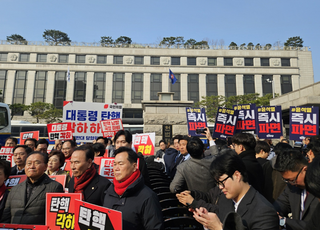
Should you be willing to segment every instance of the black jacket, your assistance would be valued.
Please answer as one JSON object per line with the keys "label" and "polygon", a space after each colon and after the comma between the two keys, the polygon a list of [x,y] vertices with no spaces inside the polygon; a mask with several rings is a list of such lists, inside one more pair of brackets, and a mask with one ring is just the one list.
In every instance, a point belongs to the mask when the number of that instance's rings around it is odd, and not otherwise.
{"label": "black jacket", "polygon": [[157,195],[148,187],[144,183],[142,176],[141,176],[128,187],[122,196],[120,196],[114,191],[114,187],[113,183],[105,192],[106,193],[103,206],[112,209],[117,210],[122,212],[123,230],[141,230],[145,229],[148,230],[163,229],[163,221],[160,204]]}
{"label": "black jacket", "polygon": [[15,166],[11,167],[11,171],[10,175],[25,175],[25,171],[23,168],[22,172],[20,172],[17,174],[18,171],[17,166],[16,164]]}
{"label": "black jacket", "polygon": [[174,163],[175,163],[175,160],[176,156],[180,153],[175,149],[170,147],[170,148],[167,149],[165,153],[164,158],[165,166],[167,175],[171,175],[171,168]]}
{"label": "black jacket", "polygon": [[[111,183],[107,178],[100,176],[97,172],[91,181],[85,188],[83,192],[84,198],[83,196],[83,201],[91,203],[97,205],[101,206],[103,205],[104,193],[108,188],[111,184]],[[69,193],[73,193],[74,191],[74,177],[72,177],[69,184]]]}

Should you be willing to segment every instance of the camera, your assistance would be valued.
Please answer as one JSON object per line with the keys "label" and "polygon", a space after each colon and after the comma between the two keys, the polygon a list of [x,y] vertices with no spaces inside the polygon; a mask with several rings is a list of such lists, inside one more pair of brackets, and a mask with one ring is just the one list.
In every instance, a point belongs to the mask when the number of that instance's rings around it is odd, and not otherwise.
{"label": "camera", "polygon": [[207,129],[205,128],[201,129],[196,129],[196,134],[206,134]]}

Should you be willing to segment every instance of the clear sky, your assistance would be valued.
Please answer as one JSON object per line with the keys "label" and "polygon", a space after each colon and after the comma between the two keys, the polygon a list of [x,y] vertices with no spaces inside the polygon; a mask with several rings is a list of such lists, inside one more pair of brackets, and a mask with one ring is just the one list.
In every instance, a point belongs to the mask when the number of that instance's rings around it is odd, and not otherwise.
{"label": "clear sky", "polygon": [[18,0],[10,1],[0,0],[1,13],[0,18],[0,40],[6,40],[6,36],[13,34],[20,34],[29,41],[43,41],[42,33],[47,29],[55,29],[67,33],[72,41],[83,42],[99,42],[101,36],[112,36],[113,40],[121,36],[129,36],[134,43],[149,44],[157,44],[162,37],[173,36],[182,36],[187,40],[191,38],[200,41],[204,39],[215,40],[223,40],[226,46],[233,41],[239,45],[243,43],[264,44],[273,44],[279,41],[283,43],[290,37],[299,36],[304,40],[304,46],[310,47],[312,52],[315,82],[320,81],[320,39],[320,0],[270,0],[266,1],[260,0],[166,0],[137,0],[133,1],[125,0],[57,0],[53,1],[47,0]]}

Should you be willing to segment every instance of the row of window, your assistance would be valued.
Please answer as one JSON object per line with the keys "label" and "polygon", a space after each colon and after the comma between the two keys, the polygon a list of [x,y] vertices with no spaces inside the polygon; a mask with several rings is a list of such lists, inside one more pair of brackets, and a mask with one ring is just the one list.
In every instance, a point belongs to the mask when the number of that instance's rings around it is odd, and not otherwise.
{"label": "row of window", "polygon": [[[61,72],[57,71],[55,74],[54,93],[53,104],[58,108],[62,108],[63,102],[66,98],[67,85],[66,76],[67,72]],[[24,104],[26,95],[27,71],[16,71],[13,99],[13,103],[19,103]],[[45,103],[47,84],[47,71],[37,71],[35,78],[35,85],[33,97],[33,102],[41,101]],[[74,90],[73,101],[86,101],[87,77],[87,72],[76,72],[74,81]],[[106,82],[106,73],[100,72],[94,73],[94,79],[93,102],[105,102]],[[124,102],[125,73],[113,73],[112,102],[120,103]],[[143,85],[144,77],[143,73],[132,73],[131,103],[140,103],[143,99]],[[199,101],[199,74],[188,74],[187,79],[187,83],[188,100]],[[162,74],[151,74],[150,79],[150,100],[158,100],[157,92],[162,92]],[[218,95],[217,74],[206,74],[206,96]],[[230,74],[224,76],[225,92],[226,97],[237,95],[236,88],[236,75]],[[243,89],[245,94],[255,93],[255,82],[254,75],[243,75]],[[281,90],[282,94],[292,91],[292,84],[291,75],[281,75],[280,79],[281,83]],[[273,75],[262,75],[262,88],[263,96],[272,92],[272,84],[268,82],[273,80]],[[171,86],[171,92],[174,92],[174,100],[181,100],[181,95],[180,74],[175,74],[177,80],[175,84]],[[0,88],[5,96],[6,75],[6,71],[0,71]]]}
{"label": "row of window", "polygon": [[[107,55],[97,55],[96,64],[107,64]],[[69,55],[65,54],[59,54],[57,62],[62,63],[68,63]],[[137,65],[144,65],[144,56],[134,56],[133,63]],[[29,62],[30,54],[26,53],[21,53],[19,57],[19,62]],[[151,56],[150,65],[160,65],[160,56]],[[208,57],[207,66],[217,66],[217,57]],[[86,55],[76,55],[75,63],[86,63]],[[113,56],[113,64],[124,64],[123,56]],[[37,62],[47,62],[47,54],[37,54]],[[270,66],[270,58],[260,58],[260,66]],[[233,66],[234,62],[233,58],[224,58],[224,66]],[[244,66],[254,66],[253,58],[244,58]],[[171,65],[180,65],[180,61],[181,57],[171,57]],[[196,57],[187,57],[187,65],[196,65]],[[281,66],[290,66],[290,58],[281,58]],[[7,53],[0,53],[0,61],[7,61]]]}

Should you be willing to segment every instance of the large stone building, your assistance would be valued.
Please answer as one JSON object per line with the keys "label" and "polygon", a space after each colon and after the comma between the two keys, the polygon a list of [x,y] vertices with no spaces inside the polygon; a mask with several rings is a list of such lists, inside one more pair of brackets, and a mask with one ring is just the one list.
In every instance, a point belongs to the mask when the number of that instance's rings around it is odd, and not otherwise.
{"label": "large stone building", "polygon": [[[16,45],[1,41],[0,46],[0,89],[3,93],[0,99],[8,104],[19,103],[28,104],[39,101],[53,103],[57,108],[61,108],[64,100],[72,101],[103,102],[109,103],[115,102],[124,104],[124,123],[142,123],[143,114],[141,101],[149,101],[158,100],[157,92],[175,92],[173,100],[182,101],[200,101],[202,96],[211,95],[222,95],[226,96],[247,94],[256,92],[262,95],[273,92],[272,81],[274,85],[274,92],[281,95],[308,85],[314,83],[311,52],[305,47],[298,50],[290,50],[279,47],[268,50],[245,50],[241,49],[231,50],[226,47],[208,47],[204,49],[172,48],[153,46],[131,45],[127,47],[103,47],[98,44],[77,44],[73,43],[69,46],[51,46],[45,42],[30,43],[26,45]],[[170,68],[178,80],[174,85],[170,84],[168,74]],[[67,81],[67,73],[70,69],[70,81]]]}

